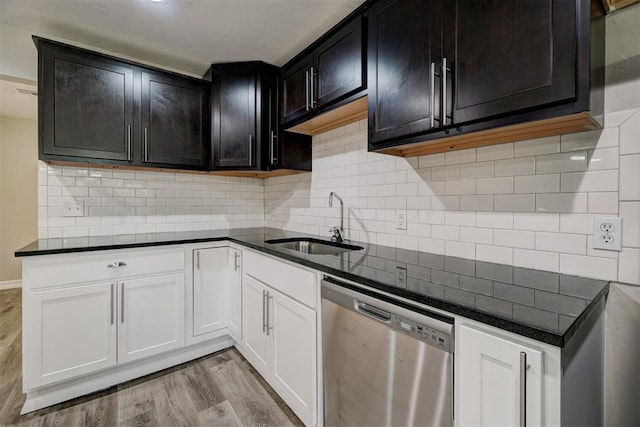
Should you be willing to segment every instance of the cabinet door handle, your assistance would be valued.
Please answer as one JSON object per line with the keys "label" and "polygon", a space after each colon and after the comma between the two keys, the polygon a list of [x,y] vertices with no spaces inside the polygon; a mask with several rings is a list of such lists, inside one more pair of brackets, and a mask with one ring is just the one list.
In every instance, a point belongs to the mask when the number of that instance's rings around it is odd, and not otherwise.
{"label": "cabinet door handle", "polygon": [[276,145],[277,136],[276,136],[274,131],[272,129],[271,133],[270,142],[271,142],[270,147],[270,154],[271,164],[274,165],[277,163],[277,156],[275,155],[276,147],[275,143]]}
{"label": "cabinet door handle", "polygon": [[266,333],[267,324],[266,321],[266,312],[267,308],[266,307],[267,295],[265,290],[263,290],[263,302],[262,300],[263,306],[263,314],[262,312],[263,318],[263,333]]}
{"label": "cabinet door handle", "polygon": [[434,114],[435,106],[435,79],[436,75],[435,68],[435,62],[431,62],[430,67],[430,128],[435,128],[435,112]]}
{"label": "cabinet door handle", "polygon": [[124,262],[118,261],[114,261],[114,262],[107,265],[107,268],[117,268],[126,266],[128,265]]}
{"label": "cabinet door handle", "polygon": [[453,71],[447,65],[447,58],[443,56],[442,61],[442,67],[440,75],[442,80],[442,103],[441,124],[443,126],[447,126],[448,110],[447,106],[448,102],[447,77],[447,73]]}
{"label": "cabinet door handle", "polygon": [[125,315],[125,303],[124,286],[124,282],[121,282],[120,290],[121,304],[121,323],[124,323]]}
{"label": "cabinet door handle", "polygon": [[200,268],[200,252],[198,251],[196,251],[196,269],[199,270]]}
{"label": "cabinet door handle", "polygon": [[234,255],[234,270],[237,272],[240,266],[239,262],[240,254],[237,252],[235,252]]}
{"label": "cabinet door handle", "polygon": [[127,161],[132,161],[132,150],[131,131],[131,125],[127,125]]}
{"label": "cabinet door handle", "polygon": [[270,311],[269,306],[269,300],[273,298],[270,294],[268,290],[266,293],[266,335],[269,336],[269,333],[270,329],[274,329],[273,328],[269,326]]}
{"label": "cabinet door handle", "polygon": [[111,283],[110,290],[110,324],[113,325],[114,323],[114,291],[115,283]]}
{"label": "cabinet door handle", "polygon": [[144,138],[143,142],[144,156],[143,160],[144,162],[148,162],[148,130],[145,126],[144,131]]}
{"label": "cabinet door handle", "polygon": [[312,66],[310,69],[310,108],[312,109],[316,108],[315,101],[314,87],[315,79],[314,67]]}
{"label": "cabinet door handle", "polygon": [[527,354],[524,352],[520,352],[520,424],[519,422],[520,427],[526,427],[526,380],[527,358]]}
{"label": "cabinet door handle", "polygon": [[252,133],[249,133],[249,166],[252,166],[253,164],[253,149],[252,151],[253,145],[253,137]]}
{"label": "cabinet door handle", "polygon": [[309,70],[306,70],[305,73],[305,110],[308,112],[310,110],[309,105]]}

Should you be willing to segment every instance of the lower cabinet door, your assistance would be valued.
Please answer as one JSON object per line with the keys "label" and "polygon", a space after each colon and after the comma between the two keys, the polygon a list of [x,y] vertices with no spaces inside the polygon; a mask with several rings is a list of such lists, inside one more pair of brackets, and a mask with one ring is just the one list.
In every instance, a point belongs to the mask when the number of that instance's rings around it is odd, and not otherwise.
{"label": "lower cabinet door", "polygon": [[30,323],[25,326],[27,332],[24,349],[26,365],[25,369],[27,385],[29,389],[49,384],[116,365],[116,354],[115,283],[102,283],[75,287],[28,293],[25,319]]}
{"label": "lower cabinet door", "polygon": [[271,331],[273,342],[273,370],[275,382],[273,386],[283,399],[306,425],[315,425],[314,403],[315,399],[316,371],[316,315],[315,311],[281,294],[271,290],[269,294],[269,306],[267,323]]}
{"label": "lower cabinet door", "polygon": [[229,247],[199,249],[194,251],[193,290],[193,332],[194,336],[200,335],[221,329],[226,326],[226,314],[225,291],[227,276]]}
{"label": "lower cabinet door", "polygon": [[266,327],[267,303],[266,292],[268,288],[264,285],[251,277],[245,274],[242,281],[243,309],[243,333],[247,359],[263,376],[267,376],[271,363],[271,340]]}
{"label": "lower cabinet door", "polygon": [[[458,413],[457,426],[485,426],[489,427],[522,425],[519,420],[522,415],[526,415],[526,425],[538,426],[543,424],[542,401],[542,352],[484,331],[461,325],[459,329],[458,345],[456,351],[456,386],[458,390]],[[521,384],[526,387],[521,391]]]}
{"label": "lower cabinet door", "polygon": [[184,346],[184,274],[169,274],[165,275],[122,281],[118,283],[119,288],[118,337],[118,362],[121,363],[139,359]]}
{"label": "lower cabinet door", "polygon": [[242,252],[235,249],[229,249],[227,285],[227,292],[228,322],[229,333],[238,343],[242,338]]}

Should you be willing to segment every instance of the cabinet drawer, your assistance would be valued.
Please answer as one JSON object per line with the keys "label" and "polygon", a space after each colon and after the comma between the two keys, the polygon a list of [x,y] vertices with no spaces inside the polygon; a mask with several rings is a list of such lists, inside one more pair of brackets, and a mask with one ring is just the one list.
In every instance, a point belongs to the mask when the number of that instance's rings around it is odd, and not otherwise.
{"label": "cabinet drawer", "polygon": [[251,276],[312,308],[316,308],[316,298],[315,273],[298,268],[262,255],[247,251],[244,256],[244,273]]}
{"label": "cabinet drawer", "polygon": [[146,250],[130,252],[111,251],[88,255],[63,255],[45,256],[26,261],[24,283],[29,290],[69,284],[109,280],[117,280],[121,278],[142,275],[151,275],[171,271],[184,270],[184,252],[182,248],[174,248],[158,250]]}

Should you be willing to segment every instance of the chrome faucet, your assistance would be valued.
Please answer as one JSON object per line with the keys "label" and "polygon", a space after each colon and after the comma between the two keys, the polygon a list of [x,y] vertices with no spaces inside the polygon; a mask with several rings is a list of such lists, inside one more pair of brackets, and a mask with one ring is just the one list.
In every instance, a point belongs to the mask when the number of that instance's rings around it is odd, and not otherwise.
{"label": "chrome faucet", "polygon": [[333,205],[333,197],[337,198],[340,203],[340,227],[332,227],[329,231],[333,233],[331,240],[339,243],[343,241],[344,225],[344,206],[342,198],[335,192],[331,192],[329,198],[329,206],[332,207]]}

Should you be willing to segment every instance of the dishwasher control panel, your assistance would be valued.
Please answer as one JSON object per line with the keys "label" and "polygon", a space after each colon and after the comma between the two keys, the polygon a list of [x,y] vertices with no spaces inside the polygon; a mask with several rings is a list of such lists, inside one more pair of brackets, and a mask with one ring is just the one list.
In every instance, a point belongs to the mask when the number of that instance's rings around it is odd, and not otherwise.
{"label": "dishwasher control panel", "polygon": [[391,319],[392,327],[395,329],[413,337],[414,338],[439,348],[445,351],[450,351],[451,345],[449,335],[409,319],[394,314]]}

